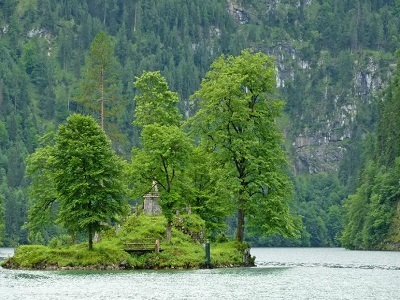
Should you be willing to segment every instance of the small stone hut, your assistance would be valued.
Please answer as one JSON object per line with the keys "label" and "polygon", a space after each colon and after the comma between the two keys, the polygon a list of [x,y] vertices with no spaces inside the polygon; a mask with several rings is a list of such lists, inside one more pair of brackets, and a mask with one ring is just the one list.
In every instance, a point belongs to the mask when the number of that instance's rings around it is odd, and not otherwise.
{"label": "small stone hut", "polygon": [[153,182],[153,186],[151,191],[148,193],[144,195],[143,208],[143,214],[150,215],[161,215],[162,211],[160,206],[159,203],[159,196],[157,184],[156,182]]}

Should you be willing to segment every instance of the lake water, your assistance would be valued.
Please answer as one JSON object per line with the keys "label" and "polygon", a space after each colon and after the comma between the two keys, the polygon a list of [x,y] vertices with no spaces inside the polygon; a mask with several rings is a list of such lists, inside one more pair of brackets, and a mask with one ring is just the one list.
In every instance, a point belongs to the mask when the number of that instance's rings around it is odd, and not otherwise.
{"label": "lake water", "polygon": [[[0,269],[0,300],[10,300],[75,299],[79,300],[92,299],[198,299],[356,299],[400,299],[400,252],[350,251],[338,248],[252,248],[252,255],[256,256],[257,268],[163,271],[104,271],[100,272],[90,271],[25,271]],[[12,254],[12,249],[0,248],[0,257],[6,257]]]}

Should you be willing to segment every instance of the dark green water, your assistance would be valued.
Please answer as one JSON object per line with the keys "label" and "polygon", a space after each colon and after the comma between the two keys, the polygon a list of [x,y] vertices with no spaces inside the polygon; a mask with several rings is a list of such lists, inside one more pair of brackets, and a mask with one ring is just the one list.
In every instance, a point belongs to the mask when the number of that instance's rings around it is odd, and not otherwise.
{"label": "dark green water", "polygon": [[[222,269],[177,271],[117,271],[113,272],[67,271],[20,271],[0,269],[0,300],[29,299],[75,299],[79,300],[90,299],[285,299],[400,299],[400,252],[347,251],[342,249],[312,248],[254,248],[251,253],[257,257],[257,268]],[[5,257],[10,254],[10,249],[0,249],[0,257]]]}

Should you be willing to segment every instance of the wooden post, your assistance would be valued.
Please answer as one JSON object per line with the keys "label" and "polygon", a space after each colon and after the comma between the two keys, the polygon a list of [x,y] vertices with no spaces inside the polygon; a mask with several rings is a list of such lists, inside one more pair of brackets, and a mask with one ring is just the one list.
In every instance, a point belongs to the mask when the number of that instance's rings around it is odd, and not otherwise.
{"label": "wooden post", "polygon": [[206,266],[207,268],[211,268],[211,261],[210,248],[210,244],[209,240],[207,240],[205,246],[206,262]]}
{"label": "wooden post", "polygon": [[157,253],[158,254],[160,250],[160,242],[158,238],[155,242],[155,253]]}

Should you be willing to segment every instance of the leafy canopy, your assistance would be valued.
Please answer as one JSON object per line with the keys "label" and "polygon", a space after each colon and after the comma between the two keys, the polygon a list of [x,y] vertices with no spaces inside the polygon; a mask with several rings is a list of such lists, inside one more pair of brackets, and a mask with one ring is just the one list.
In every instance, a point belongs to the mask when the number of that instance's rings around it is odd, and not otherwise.
{"label": "leafy canopy", "polygon": [[139,93],[135,98],[136,105],[135,114],[135,124],[142,127],[148,125],[156,123],[162,125],[173,126],[179,126],[182,116],[180,115],[176,106],[179,101],[178,94],[169,90],[166,79],[161,75],[159,71],[152,72],[150,71],[144,71],[141,77],[136,77],[135,87],[138,89]]}
{"label": "leafy canopy", "polygon": [[245,50],[238,56],[222,56],[214,62],[202,83],[200,90],[193,95],[198,104],[199,110],[191,121],[194,134],[200,138],[200,143],[212,152],[214,164],[222,169],[218,186],[222,189],[227,189],[230,194],[230,202],[237,212],[237,239],[242,242],[244,235],[245,214],[250,227],[260,227],[264,233],[277,232],[288,235],[293,235],[297,229],[297,222],[290,214],[287,201],[291,194],[292,186],[288,177],[286,157],[281,145],[282,137],[276,125],[275,120],[280,114],[284,103],[274,95],[276,79],[273,57],[260,53],[255,53]]}
{"label": "leafy canopy", "polygon": [[[110,142],[104,132],[92,117],[75,114],[69,117],[66,124],[60,126],[55,137],[55,145],[39,149],[28,159],[28,171],[32,178],[37,177],[31,187],[31,193],[34,203],[30,211],[30,221],[38,225],[40,209],[44,210],[48,209],[53,201],[57,201],[59,208],[57,214],[57,221],[65,228],[72,232],[87,232],[89,241],[89,249],[92,248],[94,232],[101,229],[103,222],[115,222],[119,216],[126,213],[126,207],[125,189],[122,179],[122,161],[112,152]],[[40,197],[40,191],[44,187],[44,198]]]}
{"label": "leafy canopy", "polygon": [[160,202],[163,212],[167,219],[167,241],[170,240],[173,213],[183,204],[182,192],[186,187],[186,177],[185,166],[191,151],[192,145],[189,138],[179,127],[182,118],[176,107],[179,99],[177,94],[169,90],[165,78],[161,76],[160,72],[144,72],[142,76],[135,81],[135,86],[138,88],[140,93],[135,97],[136,104],[135,117],[135,124],[142,127],[141,135],[142,149],[134,148],[132,158],[132,171],[136,194],[140,196],[151,190],[154,183],[158,186],[160,193]]}

